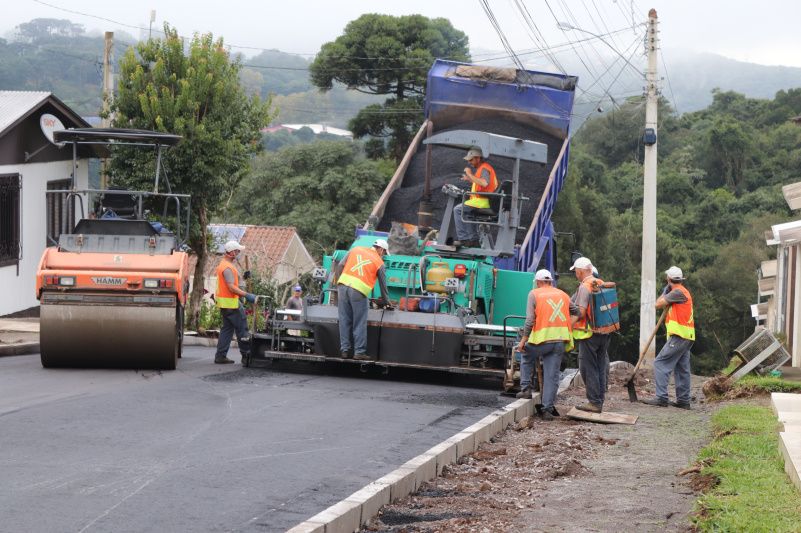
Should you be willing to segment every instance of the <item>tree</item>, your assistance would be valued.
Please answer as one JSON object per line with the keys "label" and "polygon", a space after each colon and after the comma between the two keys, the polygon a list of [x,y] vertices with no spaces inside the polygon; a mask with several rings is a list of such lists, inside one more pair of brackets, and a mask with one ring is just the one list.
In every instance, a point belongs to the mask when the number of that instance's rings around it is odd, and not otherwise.
{"label": "tree", "polygon": [[318,141],[313,143],[286,147],[278,152],[265,153],[259,156],[252,175],[245,179],[234,204],[239,208],[238,218],[249,223],[291,225],[296,227],[302,239],[308,244],[315,244],[309,248],[317,258],[324,253],[331,253],[337,246],[352,241],[354,228],[365,221],[375,200],[380,194],[393,172],[392,165],[386,161],[371,161],[360,157],[358,146],[349,141]]}
{"label": "tree", "polygon": [[72,22],[66,19],[36,18],[27,23],[23,23],[16,27],[17,35],[20,40],[29,43],[34,43],[47,40],[55,36],[72,38],[73,37],[82,36],[85,32],[83,25]]}
{"label": "tree", "polygon": [[[208,256],[207,226],[213,215],[221,209],[248,170],[252,156],[261,146],[260,128],[270,122],[270,101],[262,102],[258,96],[248,97],[239,81],[240,63],[236,60],[232,61],[221,38],[215,40],[211,34],[195,35],[185,55],[183,41],[175,30],[166,25],[164,39],[151,39],[127,50],[120,64],[120,81],[113,109],[115,113],[114,126],[149,129],[173,133],[183,136],[181,143],[166,153],[163,163],[175,192],[191,194],[193,223],[189,244],[198,258],[190,304],[189,323],[192,328],[197,322],[203,287],[203,274]],[[149,188],[152,184],[143,169],[152,167],[152,155],[128,149],[115,151],[111,165],[112,181],[130,187]]]}
{"label": "tree", "polygon": [[432,19],[419,15],[397,17],[377,14],[366,14],[348,24],[343,34],[334,41],[324,44],[310,67],[311,81],[316,87],[328,91],[338,82],[344,84],[350,89],[374,95],[392,95],[382,104],[371,105],[364,109],[350,122],[349,127],[356,137],[372,136],[389,139],[389,150],[399,160],[423,119],[422,108],[427,72],[435,58],[447,58],[459,61],[469,61],[468,38],[464,33],[454,28],[448,20],[443,18]]}

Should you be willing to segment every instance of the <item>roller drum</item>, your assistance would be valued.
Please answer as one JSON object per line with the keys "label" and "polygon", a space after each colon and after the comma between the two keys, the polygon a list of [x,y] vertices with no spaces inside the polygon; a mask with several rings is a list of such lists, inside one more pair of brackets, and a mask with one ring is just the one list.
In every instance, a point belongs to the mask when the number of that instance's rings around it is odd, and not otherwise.
{"label": "roller drum", "polygon": [[117,297],[96,295],[55,295],[49,298],[43,296],[40,311],[40,344],[42,365],[46,367],[86,367],[148,369],[175,369],[180,349],[180,338],[178,324],[180,313],[176,311],[175,298],[149,298],[156,301],[156,305],[146,303],[148,298]]}

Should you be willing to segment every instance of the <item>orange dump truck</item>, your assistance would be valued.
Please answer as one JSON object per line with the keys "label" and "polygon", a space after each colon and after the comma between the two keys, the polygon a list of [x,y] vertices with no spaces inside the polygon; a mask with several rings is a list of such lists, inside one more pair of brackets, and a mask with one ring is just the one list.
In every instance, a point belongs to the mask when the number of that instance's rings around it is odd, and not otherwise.
{"label": "orange dump truck", "polygon": [[[40,302],[40,334],[41,362],[44,367],[111,367],[145,369],[175,369],[181,350],[184,311],[188,288],[188,254],[182,250],[182,237],[188,229],[189,196],[138,191],[74,190],[48,192],[66,195],[79,203],[96,206],[90,216],[78,221],[71,233],[63,233],[57,237],[57,245],[46,249],[39,263],[35,291]],[[179,136],[136,130],[104,130],[88,128],[56,132],[56,141],[83,143],[153,144],[158,150],[160,164],[160,146],[178,143]],[[166,230],[162,224],[150,223],[145,207],[159,200],[165,201],[164,214],[173,213],[176,232]]]}

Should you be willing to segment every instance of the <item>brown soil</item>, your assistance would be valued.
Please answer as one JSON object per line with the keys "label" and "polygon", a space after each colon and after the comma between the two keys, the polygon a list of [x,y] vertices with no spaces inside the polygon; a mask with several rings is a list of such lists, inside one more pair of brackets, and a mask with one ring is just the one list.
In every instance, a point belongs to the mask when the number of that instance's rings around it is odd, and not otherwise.
{"label": "brown soil", "polygon": [[[670,407],[664,408],[629,402],[625,387],[618,384],[610,388],[606,410],[640,416],[635,425],[605,425],[574,421],[562,416],[549,423],[536,418],[524,420],[501,433],[476,451],[445,470],[442,476],[426,484],[415,494],[383,509],[366,529],[370,531],[409,532],[605,531],[686,531],[690,529],[689,514],[699,491],[715,484],[715,479],[704,479],[691,469],[680,476],[680,472],[691,467],[700,448],[709,440],[708,421],[712,408],[702,401],[694,401],[692,411]],[[561,393],[556,407],[563,413],[584,400],[582,388]],[[694,390],[700,400],[702,378],[694,378]],[[652,395],[638,389],[640,399]]]}

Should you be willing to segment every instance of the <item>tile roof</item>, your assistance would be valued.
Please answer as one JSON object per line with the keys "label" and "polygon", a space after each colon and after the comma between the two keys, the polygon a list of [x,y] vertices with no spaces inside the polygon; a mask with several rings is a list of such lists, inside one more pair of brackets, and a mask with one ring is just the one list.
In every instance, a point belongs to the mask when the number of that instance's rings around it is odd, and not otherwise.
{"label": "tile roof", "polygon": [[[249,257],[251,269],[260,271],[269,270],[275,270],[276,265],[283,257],[296,231],[295,227],[224,224],[211,224],[208,228],[216,234],[238,234],[240,228],[244,228],[244,233],[239,241],[246,249],[243,253]],[[207,278],[215,272],[218,261],[215,257],[211,257],[206,266],[204,274]],[[193,254],[190,258],[190,273],[194,275],[197,258]],[[244,261],[241,265],[244,269]]]}
{"label": "tile roof", "polygon": [[0,91],[0,135],[8,128],[24,117],[34,108],[51,96],[51,92],[33,91]]}

